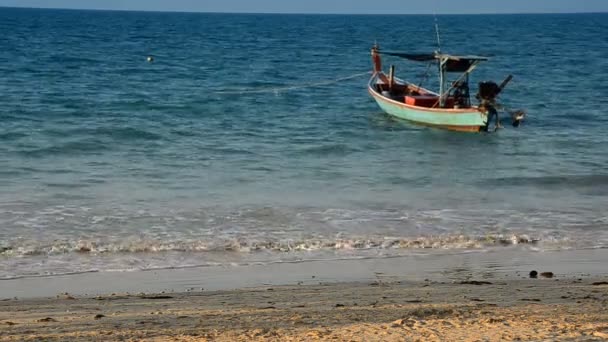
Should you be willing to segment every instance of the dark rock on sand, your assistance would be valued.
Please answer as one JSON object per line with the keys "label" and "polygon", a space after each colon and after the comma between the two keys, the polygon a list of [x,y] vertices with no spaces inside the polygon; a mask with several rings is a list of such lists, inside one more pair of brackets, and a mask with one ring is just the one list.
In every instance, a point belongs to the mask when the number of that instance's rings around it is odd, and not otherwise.
{"label": "dark rock on sand", "polygon": [[139,298],[144,299],[170,299],[174,298],[172,296],[164,295],[140,295]]}
{"label": "dark rock on sand", "polygon": [[492,285],[492,283],[487,281],[463,281],[459,284],[472,285]]}
{"label": "dark rock on sand", "polygon": [[553,278],[554,276],[553,272],[544,272],[540,274],[541,277],[548,278]]}
{"label": "dark rock on sand", "polygon": [[423,301],[418,299],[414,299],[416,300],[407,300],[404,302],[409,303],[423,303]]}
{"label": "dark rock on sand", "polygon": [[57,296],[58,299],[72,300],[76,300],[76,298],[72,296],[68,293],[67,292]]}
{"label": "dark rock on sand", "polygon": [[50,317],[45,317],[47,318],[39,319],[38,318],[37,322],[56,322],[58,321]]}

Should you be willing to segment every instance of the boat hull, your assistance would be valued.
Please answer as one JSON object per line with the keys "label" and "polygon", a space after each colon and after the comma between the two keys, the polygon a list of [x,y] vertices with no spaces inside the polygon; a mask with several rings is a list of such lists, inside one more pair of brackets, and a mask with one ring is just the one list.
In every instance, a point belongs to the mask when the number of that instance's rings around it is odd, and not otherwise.
{"label": "boat hull", "polygon": [[369,85],[369,92],[382,110],[388,114],[397,118],[407,120],[417,124],[455,131],[466,132],[479,132],[485,129],[488,120],[487,113],[482,112],[476,107],[461,109],[431,108],[414,106],[394,100],[379,93],[374,87],[377,77],[373,77]]}

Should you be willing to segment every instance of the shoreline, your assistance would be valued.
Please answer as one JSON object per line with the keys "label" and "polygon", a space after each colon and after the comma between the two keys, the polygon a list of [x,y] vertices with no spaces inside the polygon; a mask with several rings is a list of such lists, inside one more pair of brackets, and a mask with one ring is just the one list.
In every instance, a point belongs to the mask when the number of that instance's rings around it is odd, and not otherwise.
{"label": "shoreline", "polygon": [[405,282],[429,280],[444,282],[459,281],[473,278],[488,279],[525,279],[532,270],[540,272],[553,271],[557,279],[570,278],[608,277],[608,269],[604,266],[608,257],[608,249],[567,250],[539,252],[512,248],[498,250],[463,253],[434,253],[382,258],[324,260],[246,265],[242,266],[208,266],[125,272],[90,272],[65,275],[20,278],[0,280],[0,300],[14,298],[26,299],[54,297],[64,292],[74,296],[96,296],[114,293],[165,292],[185,292],[203,289],[207,291],[234,290],[264,286],[309,285],[379,281],[400,281]]}
{"label": "shoreline", "polygon": [[[608,339],[608,271],[604,265],[608,254],[606,249],[545,252],[500,251],[449,255],[430,255],[383,259],[321,261],[289,264],[254,265],[242,267],[206,268],[123,273],[93,273],[47,278],[27,278],[0,282],[0,341],[68,340],[223,341],[308,341],[321,340],[378,341],[518,340],[531,341],[545,340],[598,341]],[[553,278],[529,279],[531,267],[539,272],[553,272]]]}

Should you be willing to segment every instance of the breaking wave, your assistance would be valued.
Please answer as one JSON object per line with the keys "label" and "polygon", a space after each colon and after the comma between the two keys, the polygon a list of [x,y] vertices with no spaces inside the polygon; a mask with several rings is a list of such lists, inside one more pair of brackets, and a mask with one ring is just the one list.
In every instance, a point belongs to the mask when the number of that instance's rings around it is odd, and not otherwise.
{"label": "breaking wave", "polygon": [[73,253],[86,254],[160,253],[165,252],[190,252],[194,253],[213,252],[228,252],[251,253],[262,252],[285,253],[309,251],[387,250],[430,249],[477,249],[490,247],[524,245],[538,245],[542,240],[524,235],[494,235],[480,236],[447,235],[439,236],[408,238],[380,237],[374,238],[283,240],[261,240],[253,241],[240,239],[180,241],[148,240],[139,239],[135,240],[107,241],[108,242],[82,240],[74,241],[55,241],[47,243],[41,243],[37,242],[0,246],[0,255],[6,257],[14,257],[44,255],[53,255]]}

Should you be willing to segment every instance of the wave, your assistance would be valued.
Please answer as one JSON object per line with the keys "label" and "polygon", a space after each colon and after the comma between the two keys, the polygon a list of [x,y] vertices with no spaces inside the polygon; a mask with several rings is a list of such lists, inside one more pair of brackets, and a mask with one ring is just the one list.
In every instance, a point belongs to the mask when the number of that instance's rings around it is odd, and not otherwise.
{"label": "wave", "polygon": [[57,169],[46,168],[38,167],[31,167],[27,166],[25,167],[21,167],[15,168],[15,174],[39,173],[53,175],[78,174],[83,174],[84,172],[78,170],[72,169],[57,168]]}
{"label": "wave", "polygon": [[98,140],[86,139],[82,139],[77,141],[71,141],[66,143],[53,145],[45,147],[18,151],[19,154],[28,157],[43,157],[47,156],[70,155],[85,153],[90,153],[106,151],[110,149],[109,145]]}
{"label": "wave", "polygon": [[167,241],[152,239],[148,240],[92,241],[85,240],[69,241],[55,241],[47,243],[17,243],[10,245],[0,246],[0,256],[9,257],[17,257],[41,255],[53,255],[73,253],[86,254],[108,254],[182,252],[228,252],[251,253],[261,252],[284,253],[307,251],[373,250],[426,249],[477,249],[481,248],[520,245],[536,245],[542,241],[538,238],[532,238],[526,235],[499,235],[472,236],[460,235],[426,236],[412,238],[374,237],[345,239],[341,238],[335,239],[274,240],[276,239],[258,240],[230,239],[220,240]]}
{"label": "wave", "polygon": [[103,136],[109,137],[115,140],[127,141],[138,140],[161,140],[164,136],[142,129],[134,128],[130,127],[120,128],[107,127],[105,128],[100,128],[88,131],[87,133],[92,135]]}
{"label": "wave", "polygon": [[125,127],[101,127],[89,129],[85,128],[62,130],[46,130],[44,134],[58,137],[73,136],[85,137],[89,139],[100,138],[108,138],[112,140],[119,141],[146,140],[161,140],[163,136],[141,128]]}
{"label": "wave", "polygon": [[7,132],[5,133],[0,133],[0,141],[10,142],[13,141],[18,140],[22,138],[26,138],[28,135],[28,134],[20,132]]}
{"label": "wave", "polygon": [[575,175],[553,176],[531,177],[504,177],[491,179],[482,181],[484,185],[493,185],[498,184],[510,186],[520,186],[525,187],[534,186],[551,187],[574,186],[584,187],[591,186],[604,186],[608,185],[608,175],[600,174],[594,175]]}
{"label": "wave", "polygon": [[[148,141],[162,140],[164,137],[160,135],[146,130],[133,128],[111,128],[86,129],[58,131],[47,131],[48,135],[59,137],[73,137],[74,140],[61,142],[42,147],[38,147],[22,148],[16,151],[19,154],[28,157],[37,157],[82,154],[97,153],[107,151],[113,149],[117,142]],[[75,137],[79,137],[76,141]]]}
{"label": "wave", "polygon": [[100,271],[96,270],[85,270],[83,271],[73,271],[71,272],[67,271],[55,273],[45,274],[34,274],[20,275],[16,275],[0,277],[0,280],[12,280],[32,278],[44,278],[60,276],[65,276],[85,274],[92,273],[97,273]]}
{"label": "wave", "polygon": [[322,157],[327,156],[342,156],[347,155],[353,153],[360,152],[360,150],[352,146],[345,144],[341,144],[338,143],[334,144],[325,144],[317,146],[310,147],[300,150],[299,153],[303,155],[309,155]]}
{"label": "wave", "polygon": [[[532,251],[565,250],[574,248],[567,239],[560,240],[549,237],[545,239],[532,238],[526,235],[506,235],[497,234],[482,236],[449,235],[408,238],[381,237],[289,240],[259,240],[225,239],[187,241],[135,240],[131,241],[119,240],[105,242],[80,240],[76,241],[54,241],[47,244],[41,243],[28,243],[0,246],[0,258],[6,267],[0,271],[0,280],[55,276],[93,272],[122,272],[193,268],[213,266],[233,266],[262,265],[280,263],[302,263],[315,261],[336,260],[382,259],[418,255],[443,254],[482,253],[501,248],[522,248]],[[608,246],[600,245],[587,248],[607,248]]]}

